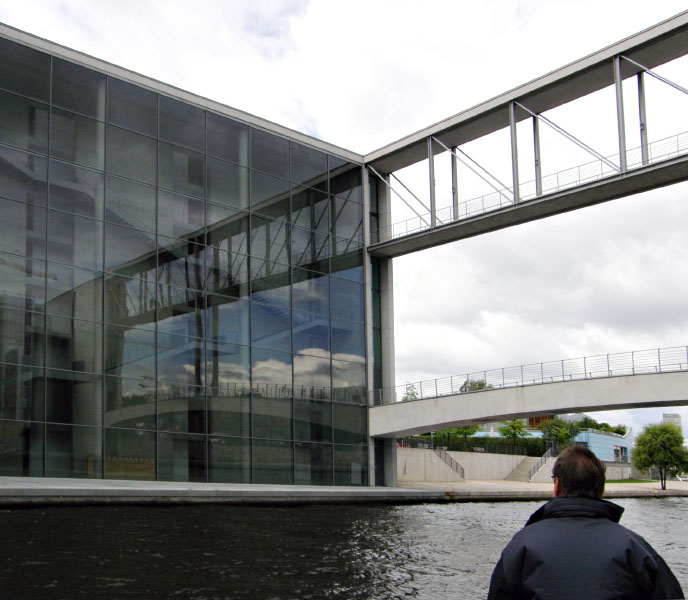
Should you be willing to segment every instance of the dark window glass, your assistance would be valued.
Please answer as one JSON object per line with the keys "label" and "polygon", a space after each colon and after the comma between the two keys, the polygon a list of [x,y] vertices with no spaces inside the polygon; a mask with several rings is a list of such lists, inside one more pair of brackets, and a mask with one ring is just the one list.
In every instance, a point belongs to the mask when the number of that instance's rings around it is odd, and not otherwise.
{"label": "dark window glass", "polygon": [[294,396],[300,398],[323,399],[329,399],[331,396],[331,390],[330,361],[329,357],[324,358],[310,355],[300,354],[294,354]]}
{"label": "dark window glass", "polygon": [[334,436],[334,443],[353,444],[365,443],[367,436],[367,408],[365,407],[334,403],[333,408]]}
{"label": "dark window glass", "polygon": [[158,429],[163,430],[187,433],[205,433],[205,393],[204,388],[190,385],[167,383],[158,383]]}
{"label": "dark window glass", "polygon": [[331,296],[332,316],[338,318],[363,322],[364,320],[364,289],[362,284],[355,282],[332,277],[330,281],[331,283]]}
{"label": "dark window glass", "polygon": [[107,175],[105,189],[105,219],[118,224],[130,226],[152,232],[156,231],[156,191],[154,187],[150,187]]}
{"label": "dark window glass", "polygon": [[333,397],[336,401],[362,404],[366,402],[365,386],[366,384],[366,365],[361,363],[338,360],[332,360]]}
{"label": "dark window glass", "polygon": [[48,101],[50,93],[50,67],[51,59],[49,55],[5,39],[0,39],[0,54],[4,58],[0,62],[0,87],[25,95]]}
{"label": "dark window glass", "polygon": [[0,314],[0,330],[2,334],[0,338],[0,361],[5,362],[25,365],[44,366],[44,316],[38,313],[26,312],[20,310],[4,309]]}
{"label": "dark window glass", "polygon": [[0,115],[2,115],[2,127],[0,127],[0,142],[35,152],[47,154],[48,148],[48,106],[44,104],[19,96],[0,91]]}
{"label": "dark window glass", "polygon": [[199,290],[203,289],[205,279],[204,258],[201,245],[181,240],[175,240],[158,236],[158,283]]}
{"label": "dark window glass", "polygon": [[53,108],[50,130],[50,152],[53,157],[101,170],[104,168],[104,141],[105,135],[104,124],[98,121],[72,113]]}
{"label": "dark window glass", "polygon": [[251,259],[251,298],[256,302],[271,304],[287,308],[291,306],[290,291],[290,280],[289,267],[281,264],[268,261],[262,261],[255,259]]}
{"label": "dark window glass", "polygon": [[72,371],[84,371],[94,373],[102,372],[102,324],[55,316],[50,316],[46,318],[47,328],[47,366]]}
{"label": "dark window glass", "polygon": [[205,452],[206,448],[205,437],[201,435],[170,433],[158,433],[158,481],[206,482],[206,459]]}
{"label": "dark window glass", "polygon": [[249,341],[249,303],[244,300],[214,295],[208,295],[206,312],[207,320],[207,334],[210,339],[217,341],[248,345]]}
{"label": "dark window glass", "polygon": [[252,390],[255,395],[271,398],[281,397],[286,398],[291,397],[292,389],[292,358],[291,354],[258,348],[254,348],[251,353],[252,365]]}
{"label": "dark window glass", "polygon": [[119,128],[108,125],[107,132],[106,163],[108,172],[146,183],[156,184],[157,140]]}
{"label": "dark window glass", "polygon": [[226,251],[248,254],[248,244],[249,214],[244,212],[207,202],[206,209],[207,240],[208,244]]}
{"label": "dark window glass", "polygon": [[248,191],[249,169],[216,159],[208,156],[207,167],[207,195],[208,199],[227,206],[246,209],[249,205]]}
{"label": "dark window glass", "polygon": [[160,138],[178,144],[190,147],[205,153],[205,115],[204,110],[161,95],[159,100],[160,122]]}
{"label": "dark window glass", "polygon": [[252,400],[252,410],[253,434],[254,438],[277,439],[292,439],[292,420],[291,415],[292,407],[292,403],[290,399],[278,398],[267,398],[259,396],[254,396]]}
{"label": "dark window glass", "polygon": [[365,362],[365,328],[363,324],[345,320],[332,319],[332,350],[333,358],[358,362]]}
{"label": "dark window glass", "polygon": [[236,297],[249,297],[249,282],[248,257],[242,254],[226,252],[217,248],[207,248],[204,252],[206,256],[207,279],[206,283],[208,292],[216,292],[224,295]]}
{"label": "dark window glass", "polygon": [[102,438],[100,428],[66,425],[47,425],[46,430],[46,442],[45,473],[46,477],[75,478],[102,478]]}
{"label": "dark window glass", "polygon": [[322,315],[329,315],[329,276],[314,272],[300,269],[292,269],[292,300],[294,309],[306,311]]}
{"label": "dark window glass", "polygon": [[290,185],[288,181],[283,180],[256,172],[251,172],[251,212],[283,221],[288,221],[290,214]]}
{"label": "dark window glass", "polygon": [[319,442],[332,442],[332,404],[328,402],[294,399],[294,419],[295,439],[300,441]]}
{"label": "dark window glass", "polygon": [[329,256],[330,239],[328,235],[315,231],[298,227],[293,227],[291,234],[292,258],[292,265],[319,271],[327,270],[327,264]]}
{"label": "dark window glass", "polygon": [[146,381],[106,376],[104,390],[105,396],[104,423],[105,427],[118,427],[132,429],[155,429],[156,419],[156,390],[155,383]]}
{"label": "dark window glass", "polygon": [[0,455],[0,475],[7,476],[43,476],[43,424],[15,421],[0,421],[0,447],[4,448]]}
{"label": "dark window glass", "polygon": [[229,436],[246,437],[250,436],[250,398],[248,394],[237,396],[217,390],[210,389],[208,399],[208,405],[209,433]]}
{"label": "dark window glass", "polygon": [[105,223],[105,270],[129,276],[137,276],[141,273],[151,269],[155,262],[156,244],[154,235],[131,228],[109,223]]}
{"label": "dark window glass", "polygon": [[137,86],[109,77],[108,84],[108,111],[107,116],[108,122],[152,136],[157,136],[157,94]]}
{"label": "dark window glass", "polygon": [[138,379],[155,380],[155,333],[147,330],[123,327],[112,325],[105,325],[105,373],[108,374]]}
{"label": "dark window glass", "polygon": [[292,182],[313,187],[320,186],[326,184],[328,168],[327,165],[327,155],[319,151],[291,142],[291,178]]}
{"label": "dark window glass", "polygon": [[106,79],[105,75],[54,57],[53,63],[52,86],[52,103],[63,108],[95,118],[102,121],[105,116],[105,99]]}
{"label": "dark window glass", "polygon": [[361,250],[344,253],[332,257],[331,264],[331,271],[334,275],[363,283],[364,281],[363,258],[363,254]]}
{"label": "dark window glass", "polygon": [[272,220],[256,216],[251,216],[251,241],[250,245],[252,258],[264,259],[285,265],[289,265],[289,226],[286,222]]}
{"label": "dark window glass", "polygon": [[205,344],[203,339],[193,337],[158,333],[158,379],[172,383],[184,385],[199,386],[203,385],[205,379],[204,366]]}
{"label": "dark window glass", "polygon": [[202,238],[204,225],[204,204],[202,200],[162,191],[158,192],[158,234],[170,237],[182,238],[194,234]]}
{"label": "dark window glass", "polygon": [[362,226],[363,210],[362,205],[345,198],[334,197],[333,201],[332,212],[333,216],[332,223],[332,234],[340,238],[351,239],[362,236],[363,230]]}
{"label": "dark window glass", "polygon": [[294,352],[314,356],[329,357],[330,353],[330,346],[329,325],[327,316],[297,311],[293,311],[293,324]]}
{"label": "dark window glass", "polygon": [[148,329],[155,329],[156,319],[156,287],[153,283],[143,280],[110,275],[105,279],[105,321],[111,323],[128,327],[138,327]]}
{"label": "dark window glass", "polygon": [[249,347],[227,343],[207,342],[206,375],[209,386],[213,389],[215,394],[232,397],[242,397],[248,395],[250,388],[250,368]]}
{"label": "dark window glass", "polygon": [[44,312],[45,296],[45,270],[46,266],[43,261],[37,261],[6,254],[0,254],[0,306],[18,309]]}
{"label": "dark window glass", "polygon": [[289,142],[285,139],[257,129],[251,128],[251,167],[253,168],[285,179],[289,179]]}
{"label": "dark window glass", "polygon": [[69,164],[51,160],[50,165],[49,204],[51,208],[57,209],[89,217],[102,219],[103,213],[104,180],[102,173]]}
{"label": "dark window glass", "polygon": [[104,477],[107,479],[156,480],[155,448],[156,444],[154,432],[119,429],[112,429],[104,428]]}
{"label": "dark window glass", "polygon": [[0,198],[0,238],[3,250],[32,258],[45,258],[45,209],[33,205]]}
{"label": "dark window glass", "polygon": [[292,190],[292,223],[297,226],[315,230],[325,234],[329,233],[329,203],[327,194],[322,191],[314,189],[298,187]]}
{"label": "dark window glass", "polygon": [[202,154],[166,143],[159,142],[159,186],[177,192],[200,197],[204,197],[205,158]]}
{"label": "dark window glass", "polygon": [[[23,367],[15,365],[0,363],[0,420],[20,420],[45,421],[44,402],[44,373],[42,368]],[[8,447],[3,447],[4,451]]]}
{"label": "dark window glass", "polygon": [[204,302],[202,293],[182,288],[173,287],[160,284],[158,288],[158,330],[161,332],[194,337],[204,337],[203,307]]}
{"label": "dark window glass", "polygon": [[207,153],[222,158],[222,159],[243,165],[248,167],[248,126],[213,113],[207,112]]}
{"label": "dark window glass", "polygon": [[366,446],[340,446],[334,445],[334,452],[335,476],[335,485],[341,485],[348,486],[355,485],[364,486],[368,485],[368,452]]}
{"label": "dark window glass", "polygon": [[296,443],[294,451],[295,455],[295,484],[300,485],[332,485],[333,481],[333,454],[332,447],[318,444]]}
{"label": "dark window glass", "polygon": [[287,352],[291,352],[291,311],[282,307],[253,303],[251,310],[251,335],[252,345]]}
{"label": "dark window glass", "polygon": [[46,311],[52,314],[98,321],[102,320],[103,300],[103,284],[102,273],[53,264],[48,264],[47,291],[47,302]]}
{"label": "dark window glass", "polygon": [[267,440],[257,440],[253,439],[253,483],[272,484],[293,484],[293,446],[291,442]]}
{"label": "dark window glass", "polygon": [[360,166],[353,165],[349,164],[330,171],[330,194],[338,196],[355,202],[362,203],[361,170]]}
{"label": "dark window glass", "polygon": [[251,439],[209,437],[209,481],[214,482],[237,483],[251,483]]}
{"label": "dark window glass", "polygon": [[100,425],[102,412],[102,381],[101,376],[84,373],[52,370],[48,369],[46,373],[47,377],[47,393],[46,418],[48,422],[82,425]]}
{"label": "dark window glass", "polygon": [[45,206],[47,193],[47,159],[36,155],[0,146],[0,195],[10,199],[38,205]]}

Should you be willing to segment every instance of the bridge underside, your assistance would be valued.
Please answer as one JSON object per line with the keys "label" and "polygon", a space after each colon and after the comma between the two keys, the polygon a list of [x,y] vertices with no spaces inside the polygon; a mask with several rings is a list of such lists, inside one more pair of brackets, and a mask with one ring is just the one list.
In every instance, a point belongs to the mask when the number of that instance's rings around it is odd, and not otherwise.
{"label": "bridge underside", "polygon": [[572,381],[442,396],[435,398],[371,407],[369,411],[369,432],[372,437],[391,438],[417,434],[471,424],[544,415],[578,412],[650,407],[688,405],[688,370],[672,373],[647,374]]}

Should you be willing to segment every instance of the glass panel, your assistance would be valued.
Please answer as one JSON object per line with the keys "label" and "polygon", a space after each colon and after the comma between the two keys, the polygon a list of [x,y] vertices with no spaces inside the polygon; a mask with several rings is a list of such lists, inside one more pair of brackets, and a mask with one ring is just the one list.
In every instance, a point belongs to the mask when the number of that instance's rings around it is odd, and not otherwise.
{"label": "glass panel", "polygon": [[45,302],[45,263],[41,261],[36,261],[6,254],[0,254],[0,306],[18,309],[43,311]]}
{"label": "glass panel", "polygon": [[251,221],[251,254],[252,258],[258,258],[289,265],[289,225],[284,222],[271,220],[256,216],[252,216]]}
{"label": "glass panel", "polygon": [[7,476],[43,476],[43,424],[14,421],[0,421],[0,446],[3,450],[0,454],[0,475]]}
{"label": "glass panel", "polygon": [[146,381],[105,376],[105,404],[104,423],[106,427],[117,427],[133,429],[155,429],[156,423],[156,390],[155,383]]}
{"label": "glass panel", "polygon": [[205,278],[204,257],[201,245],[186,241],[170,239],[158,236],[158,282],[186,288],[202,290]]}
{"label": "glass panel", "polygon": [[206,282],[208,292],[217,292],[224,295],[239,297],[248,297],[249,291],[248,256],[237,253],[229,253],[217,248],[207,248],[204,252],[206,256],[206,268],[208,275]]}
{"label": "glass panel", "polygon": [[203,155],[187,149],[160,142],[159,147],[159,186],[181,193],[200,197],[204,197],[204,181],[205,161]]}
{"label": "glass panel", "polygon": [[337,360],[333,360],[332,365],[333,387],[334,399],[341,402],[364,403],[366,402],[365,388],[366,380],[365,364]]}
{"label": "glass panel", "polygon": [[249,347],[225,343],[207,342],[206,371],[209,384],[217,395],[233,397],[244,397],[250,392],[250,354]]}
{"label": "glass panel", "polygon": [[200,386],[204,381],[204,340],[199,338],[158,333],[158,379],[176,383]]}
{"label": "glass panel", "polygon": [[329,324],[326,315],[319,315],[297,311],[293,311],[293,348],[295,353],[299,353],[329,358],[330,354],[330,347]]}
{"label": "glass panel", "polygon": [[47,195],[47,159],[36,155],[0,146],[0,195],[10,199],[17,200],[31,204],[45,206]]}
{"label": "glass panel", "polygon": [[[0,363],[0,419],[9,420],[21,420],[44,421],[45,417],[44,407],[45,403],[44,393],[45,389],[44,382],[44,371],[40,368],[25,367]],[[4,452],[0,452],[1,457]]]}
{"label": "glass panel", "polygon": [[105,270],[129,276],[138,276],[153,269],[155,264],[156,249],[155,236],[151,233],[143,232],[132,228],[106,223],[105,228]]}
{"label": "glass panel", "polygon": [[270,174],[287,179],[289,178],[289,142],[285,139],[257,129],[251,128],[251,167]]}
{"label": "glass panel", "polygon": [[122,225],[127,225],[148,231],[155,231],[155,188],[107,175],[105,179],[105,220]]}
{"label": "glass panel", "polygon": [[160,123],[160,138],[175,143],[190,147],[203,152],[205,151],[205,114],[203,110],[165,96],[160,96],[159,101]]}
{"label": "glass panel", "polygon": [[253,483],[272,484],[293,484],[293,446],[292,442],[275,441],[267,440],[253,440]]}
{"label": "glass panel", "polygon": [[276,398],[265,398],[257,395],[252,398],[252,410],[253,432],[254,438],[278,439],[292,439],[292,404],[290,399]]}
{"label": "glass panel", "polygon": [[251,177],[251,208],[252,212],[283,221],[288,221],[290,214],[290,185],[288,181],[283,180],[256,172],[252,172]]}
{"label": "glass panel", "polygon": [[156,321],[156,287],[153,283],[138,279],[114,276],[108,276],[105,281],[105,321],[115,324],[130,327],[137,327],[154,330]]}
{"label": "glass panel", "polygon": [[112,78],[108,78],[108,99],[107,116],[108,122],[152,136],[157,136],[157,95],[153,92],[131,84]]}
{"label": "glass panel", "polygon": [[252,363],[252,391],[255,397],[259,395],[270,398],[289,398],[292,394],[292,358],[291,354],[269,350],[254,348],[251,353]]}
{"label": "glass panel", "polygon": [[298,187],[292,190],[292,223],[298,226],[318,231],[325,234],[329,233],[329,204],[327,194],[323,191],[314,189]]}
{"label": "glass panel", "polygon": [[64,425],[48,425],[46,429],[46,457],[45,477],[102,478],[102,432],[99,428]]}
{"label": "glass panel", "polygon": [[202,200],[162,191],[158,192],[158,234],[170,237],[180,238],[195,234],[202,237],[204,225],[204,204]]}
{"label": "glass panel", "polygon": [[213,295],[208,295],[206,312],[208,337],[215,341],[249,345],[249,302],[243,300]]}
{"label": "glass panel", "polygon": [[89,118],[53,108],[50,129],[50,153],[54,157],[101,170],[104,168],[104,124]]}
{"label": "glass panel", "polygon": [[344,198],[335,197],[333,201],[332,209],[333,213],[332,234],[340,238],[349,239],[362,235],[363,232],[362,227],[363,209],[362,205]]}
{"label": "glass panel", "polygon": [[0,54],[4,58],[0,62],[0,87],[14,92],[48,101],[50,93],[50,68],[51,60],[49,55],[5,39],[0,39]]}
{"label": "glass panel", "polygon": [[189,433],[205,433],[205,393],[202,387],[179,385],[165,383],[158,386],[158,426],[159,430]]}
{"label": "glass panel", "polygon": [[94,372],[98,373],[102,371],[102,324],[54,316],[48,316],[47,321],[47,366],[66,370]]}
{"label": "glass panel", "polygon": [[295,448],[295,484],[299,485],[332,485],[333,481],[333,454],[332,447],[314,444],[296,443]]}
{"label": "glass panel", "polygon": [[214,482],[239,483],[251,483],[251,441],[247,439],[209,437],[209,481]]}
{"label": "glass panel", "polygon": [[4,308],[0,313],[0,330],[2,334],[0,338],[0,361],[5,362],[26,365],[44,366],[44,316],[40,314]]}
{"label": "glass panel", "polygon": [[249,219],[248,213],[210,203],[206,204],[207,244],[227,251],[248,254],[248,241]]}
{"label": "glass panel", "polygon": [[120,376],[155,381],[155,333],[147,330],[105,325],[105,373]]}
{"label": "glass panel", "polygon": [[332,350],[333,358],[357,362],[365,362],[366,351],[365,346],[365,328],[363,323],[332,319]]}
{"label": "glass panel", "polygon": [[362,203],[361,168],[362,167],[348,163],[341,167],[330,171],[330,193],[355,202]]}
{"label": "glass panel", "polygon": [[202,293],[182,288],[159,284],[158,289],[158,331],[171,334],[195,337],[204,337],[203,311],[204,302]]}
{"label": "glass panel", "polygon": [[102,173],[60,162],[51,160],[50,167],[49,204],[52,208],[89,217],[102,219],[103,213],[104,182]]}
{"label": "glass panel", "polygon": [[331,272],[336,276],[364,283],[363,254],[361,250],[349,252],[332,257],[331,264]]}
{"label": "glass panel", "polygon": [[357,321],[364,321],[364,289],[362,284],[333,277],[331,279],[331,298],[332,316]]}
{"label": "glass panel", "polygon": [[302,398],[323,399],[329,399],[331,396],[331,389],[330,362],[329,358],[322,358],[300,354],[295,354],[294,359],[294,396]]}
{"label": "glass panel", "polygon": [[0,221],[0,243],[3,250],[28,257],[45,259],[46,210],[29,204],[25,204],[0,198],[0,213],[2,217]]}
{"label": "glass panel", "polygon": [[232,162],[248,166],[248,126],[244,124],[228,119],[208,111],[207,116],[207,153],[211,154]]}
{"label": "glass panel", "polygon": [[249,207],[248,188],[249,169],[210,157],[208,157],[207,166],[207,186],[208,199],[227,206],[245,209]]}
{"label": "glass panel", "polygon": [[294,309],[302,310],[323,315],[329,315],[329,276],[314,272],[295,268],[292,271],[292,300]]}
{"label": "glass panel", "polygon": [[205,436],[184,434],[160,433],[158,437],[158,479],[162,481],[205,482],[206,476]]}
{"label": "glass panel", "polygon": [[47,389],[46,420],[50,422],[100,426],[102,413],[102,378],[98,375],[52,370],[46,370],[47,378]]}
{"label": "glass panel", "polygon": [[54,57],[53,62],[52,85],[52,104],[102,120],[105,118],[105,99],[106,79],[103,74]]}
{"label": "glass panel", "polygon": [[291,311],[282,307],[253,303],[251,310],[251,335],[252,345],[287,352],[291,352]]}
{"label": "glass panel", "polygon": [[2,127],[0,127],[0,142],[43,154],[48,154],[48,106],[44,104],[19,96],[0,91],[0,114],[2,114]]}
{"label": "glass panel", "polygon": [[332,442],[332,404],[328,402],[320,402],[309,400],[304,400],[294,399],[294,416],[295,440],[315,442]]}
{"label": "glass panel", "polygon": [[156,476],[155,447],[155,432],[137,431],[121,429],[108,429],[104,430],[104,475],[105,479],[155,480]]}
{"label": "glass panel", "polygon": [[261,261],[257,259],[251,259],[251,298],[256,302],[272,304],[287,308],[291,306],[290,287],[290,274],[288,266],[268,261]]}
{"label": "glass panel", "polygon": [[291,142],[291,180],[296,183],[313,187],[319,186],[327,183],[327,155],[319,151]]}
{"label": "glass panel", "polygon": [[368,485],[368,455],[366,446],[334,446],[335,481],[335,485],[342,485],[346,486],[357,485],[364,486]]}
{"label": "glass panel", "polygon": [[151,184],[156,184],[157,140],[119,128],[108,125],[107,132],[106,162],[108,172]]}
{"label": "glass panel", "polygon": [[292,261],[292,265],[319,271],[327,271],[327,262],[330,254],[329,249],[330,239],[328,235],[311,230],[295,227],[291,231]]}
{"label": "glass panel", "polygon": [[232,436],[245,437],[250,436],[250,398],[248,394],[239,396],[227,394],[220,390],[209,390],[208,404],[209,433]]}
{"label": "glass panel", "polygon": [[48,264],[47,291],[47,304],[46,309],[49,313],[64,316],[81,318],[96,321],[102,321],[103,299],[103,284],[102,273],[52,264]]}

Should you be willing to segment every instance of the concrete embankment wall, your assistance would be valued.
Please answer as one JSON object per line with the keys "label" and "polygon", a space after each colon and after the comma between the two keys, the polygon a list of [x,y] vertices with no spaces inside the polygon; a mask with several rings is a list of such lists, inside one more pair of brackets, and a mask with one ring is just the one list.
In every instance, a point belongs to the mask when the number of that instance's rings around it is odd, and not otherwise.
{"label": "concrete embankment wall", "polygon": [[[421,482],[461,481],[460,476],[449,468],[431,449],[397,448],[398,482]],[[448,453],[464,468],[465,478],[471,480],[485,480],[504,479],[526,457],[518,455],[508,455],[481,453],[459,452],[452,451]]]}

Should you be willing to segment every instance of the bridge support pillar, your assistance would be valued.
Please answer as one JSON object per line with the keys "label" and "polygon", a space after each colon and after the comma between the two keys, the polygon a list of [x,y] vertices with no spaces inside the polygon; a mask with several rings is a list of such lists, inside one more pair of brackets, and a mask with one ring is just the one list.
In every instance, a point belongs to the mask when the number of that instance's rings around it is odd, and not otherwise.
{"label": "bridge support pillar", "polygon": [[621,74],[621,57],[617,55],[613,60],[614,76],[616,96],[616,105],[618,132],[619,155],[619,168],[622,173],[627,170],[626,141],[625,136],[625,123],[623,97],[623,84]]}
{"label": "bridge support pillar", "polygon": [[509,117],[511,140],[511,154],[512,166],[513,188],[513,203],[516,204],[520,201],[520,190],[519,181],[518,162],[517,139],[517,131],[516,129],[517,123],[515,114],[516,106],[514,102],[509,102]]}

